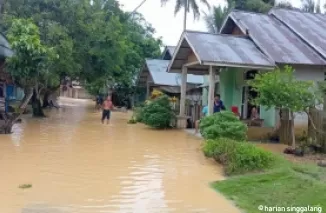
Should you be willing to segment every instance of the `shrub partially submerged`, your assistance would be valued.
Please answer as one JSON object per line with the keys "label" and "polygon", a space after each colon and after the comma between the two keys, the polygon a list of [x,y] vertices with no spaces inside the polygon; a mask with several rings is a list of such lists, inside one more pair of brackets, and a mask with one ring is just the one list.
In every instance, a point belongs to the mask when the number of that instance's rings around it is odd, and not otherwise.
{"label": "shrub partially submerged", "polygon": [[201,120],[200,125],[200,130],[202,134],[202,136],[206,139],[217,139],[222,137],[226,138],[230,138],[236,140],[245,140],[246,138],[247,130],[247,126],[236,117],[232,112],[228,111],[222,111],[218,113],[214,113],[213,115],[205,117]]}
{"label": "shrub partially submerged", "polygon": [[217,140],[207,140],[203,146],[203,150],[204,154],[208,157],[212,157],[218,162],[225,166],[225,171],[227,175],[239,174],[248,172],[261,171],[270,168],[275,164],[276,160],[276,156],[271,153],[264,150],[248,142],[240,142],[225,138],[220,138]]}
{"label": "shrub partially submerged", "polygon": [[142,122],[143,112],[143,107],[145,106],[138,106],[140,107],[135,107],[133,113],[133,118],[134,118],[136,122]]}
{"label": "shrub partially submerged", "polygon": [[156,128],[166,128],[170,127],[171,121],[171,120],[175,118],[175,115],[172,108],[168,97],[164,95],[161,96],[153,100],[149,103],[144,106],[141,112],[141,118],[142,122],[151,127]]}

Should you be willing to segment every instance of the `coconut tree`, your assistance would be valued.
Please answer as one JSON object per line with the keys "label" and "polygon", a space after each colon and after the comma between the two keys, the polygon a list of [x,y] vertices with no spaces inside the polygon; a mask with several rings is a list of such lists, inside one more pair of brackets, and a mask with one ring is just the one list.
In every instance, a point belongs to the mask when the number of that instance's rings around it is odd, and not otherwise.
{"label": "coconut tree", "polygon": [[[187,15],[190,11],[190,9],[192,10],[194,17],[194,19],[198,19],[200,15],[199,5],[199,1],[200,2],[207,6],[208,9],[210,9],[210,5],[208,2],[208,0],[173,0],[176,2],[175,9],[174,11],[175,15],[179,13],[181,9],[184,9],[184,20],[183,29],[186,30],[187,22]],[[172,0],[161,0],[162,5],[163,5]]]}
{"label": "coconut tree", "polygon": [[204,19],[206,23],[207,29],[208,27],[209,32],[214,33],[218,33],[222,25],[224,20],[228,14],[234,7],[234,1],[232,0],[227,0],[227,5],[224,7],[221,6],[215,7],[212,9],[211,13],[207,14],[208,13],[204,13],[205,16]]}
{"label": "coconut tree", "polygon": [[321,11],[320,0],[316,0],[318,1],[316,2],[313,0],[302,0],[302,10],[306,12],[315,13],[321,13]]}

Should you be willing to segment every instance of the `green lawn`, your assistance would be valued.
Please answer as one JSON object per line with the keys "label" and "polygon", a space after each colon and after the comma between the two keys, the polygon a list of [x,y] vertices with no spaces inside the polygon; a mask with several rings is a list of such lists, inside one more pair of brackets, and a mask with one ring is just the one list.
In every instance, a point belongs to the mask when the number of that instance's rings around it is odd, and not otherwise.
{"label": "green lawn", "polygon": [[[305,165],[305,166],[284,162],[281,168],[275,169],[263,174],[253,174],[233,177],[224,181],[213,183],[213,187],[227,197],[235,202],[238,207],[248,213],[254,213],[269,212],[258,210],[258,206],[261,205],[272,207],[274,206],[285,207],[293,206],[297,207],[314,206],[320,206],[326,213],[326,169],[318,167],[314,165]],[[278,211],[274,210],[273,212],[297,212],[295,211]],[[305,211],[308,212],[319,212],[317,211]]]}

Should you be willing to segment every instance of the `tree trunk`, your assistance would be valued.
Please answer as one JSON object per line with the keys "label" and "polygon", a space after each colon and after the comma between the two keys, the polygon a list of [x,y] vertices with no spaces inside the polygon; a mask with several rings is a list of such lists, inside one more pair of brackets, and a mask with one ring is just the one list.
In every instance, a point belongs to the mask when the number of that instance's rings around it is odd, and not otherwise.
{"label": "tree trunk", "polygon": [[184,14],[184,20],[183,27],[183,31],[186,31],[187,27],[187,16],[189,5],[189,0],[186,0],[186,2]]}
{"label": "tree trunk", "polygon": [[49,101],[50,91],[46,91],[43,98],[43,108],[46,108],[50,106]]}
{"label": "tree trunk", "polygon": [[292,148],[295,149],[296,147],[295,131],[294,126],[294,115],[293,111],[290,112],[291,116],[291,129],[292,143]]}
{"label": "tree trunk", "polygon": [[33,91],[31,88],[30,91],[27,92],[29,93],[25,93],[25,96],[19,108],[20,110],[20,112],[11,114],[4,113],[0,114],[1,117],[0,122],[0,134],[8,134],[12,133],[12,127],[21,116],[25,110],[25,108],[30,100],[32,96]]}
{"label": "tree trunk", "polygon": [[41,103],[38,87],[36,86],[34,89],[32,99],[33,116],[36,117],[45,117]]}

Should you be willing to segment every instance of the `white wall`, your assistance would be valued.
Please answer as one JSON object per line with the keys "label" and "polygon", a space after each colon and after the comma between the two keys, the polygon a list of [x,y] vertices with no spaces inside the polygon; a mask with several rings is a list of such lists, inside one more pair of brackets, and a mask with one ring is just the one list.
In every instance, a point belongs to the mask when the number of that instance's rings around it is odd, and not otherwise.
{"label": "white wall", "polygon": [[[315,82],[322,81],[324,81],[326,69],[315,67],[298,66],[293,68],[296,70],[294,74],[298,80],[311,80]],[[299,126],[308,124],[308,118],[306,114],[307,113],[296,113],[295,116],[295,125]],[[318,106],[321,107],[322,109],[322,106]]]}

